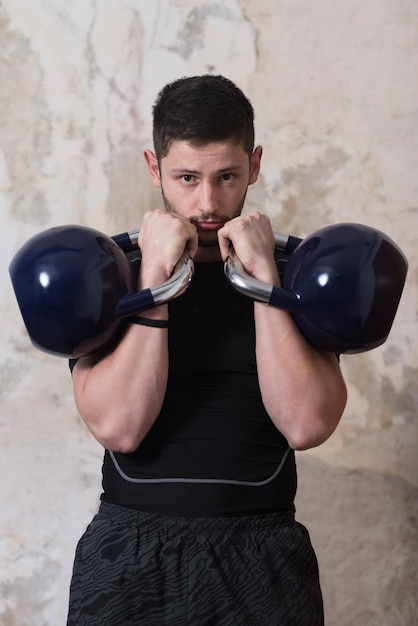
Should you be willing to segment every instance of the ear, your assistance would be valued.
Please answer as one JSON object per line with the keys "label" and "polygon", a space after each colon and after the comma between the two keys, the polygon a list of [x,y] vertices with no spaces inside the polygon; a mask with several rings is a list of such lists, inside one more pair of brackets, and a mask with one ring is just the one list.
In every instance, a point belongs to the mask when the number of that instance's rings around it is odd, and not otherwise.
{"label": "ear", "polygon": [[158,161],[154,153],[150,150],[145,150],[144,153],[145,160],[153,183],[156,187],[161,187],[161,183],[160,172],[159,168]]}
{"label": "ear", "polygon": [[257,181],[260,169],[262,153],[262,146],[257,146],[253,152],[251,159],[250,172],[250,177],[249,184],[253,184]]}

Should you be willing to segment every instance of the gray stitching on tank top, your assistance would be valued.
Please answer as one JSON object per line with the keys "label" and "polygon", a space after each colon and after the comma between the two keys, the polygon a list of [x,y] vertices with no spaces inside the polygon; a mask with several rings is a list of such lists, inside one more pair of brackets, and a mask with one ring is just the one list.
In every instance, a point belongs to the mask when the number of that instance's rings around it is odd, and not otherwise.
{"label": "gray stitching on tank top", "polygon": [[261,481],[244,481],[228,479],[203,478],[199,479],[189,478],[166,478],[150,479],[134,478],[126,474],[119,465],[114,452],[109,451],[109,454],[117,471],[124,480],[131,483],[148,484],[176,483],[199,484],[217,484],[232,485],[254,487],[261,487],[266,485],[273,481],[279,474],[291,449],[288,446],[278,467],[272,475],[266,479]]}

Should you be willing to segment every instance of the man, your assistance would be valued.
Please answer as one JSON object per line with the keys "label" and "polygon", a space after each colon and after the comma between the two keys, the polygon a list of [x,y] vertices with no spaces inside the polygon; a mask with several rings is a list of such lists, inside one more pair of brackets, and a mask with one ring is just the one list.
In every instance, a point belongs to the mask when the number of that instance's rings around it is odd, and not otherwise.
{"label": "man", "polygon": [[174,301],[135,316],[118,344],[104,353],[81,358],[73,367],[74,394],[78,410],[93,435],[105,448],[102,503],[97,514],[78,545],[72,582],[68,624],[145,625],[272,625],[313,626],[323,624],[322,602],[316,561],[306,529],[294,520],[296,477],[294,451],[321,445],[336,428],[346,403],[346,389],[336,356],[313,349],[298,331],[288,313],[253,301],[236,292],[224,279],[223,263],[232,248],[248,274],[267,283],[280,284],[270,219],[256,211],[241,216],[248,186],[257,180],[263,149],[254,146],[253,108],[242,92],[227,78],[210,75],[177,80],[163,88],[154,106],[154,151],[144,153],[153,184],[161,188],[165,209],[145,213],[140,234],[141,261],[138,277],[138,289],[150,288],[167,280],[185,251],[195,259],[195,275],[187,291]]}

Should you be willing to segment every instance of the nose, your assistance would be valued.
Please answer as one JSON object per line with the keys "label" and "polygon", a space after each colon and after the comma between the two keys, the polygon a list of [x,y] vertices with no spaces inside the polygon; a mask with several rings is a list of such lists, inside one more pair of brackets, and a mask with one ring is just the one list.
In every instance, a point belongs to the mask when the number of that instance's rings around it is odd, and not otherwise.
{"label": "nose", "polygon": [[201,213],[207,214],[211,214],[215,213],[219,210],[221,206],[218,192],[214,183],[209,181],[205,181],[202,185],[200,191],[201,191],[200,200],[200,209]]}

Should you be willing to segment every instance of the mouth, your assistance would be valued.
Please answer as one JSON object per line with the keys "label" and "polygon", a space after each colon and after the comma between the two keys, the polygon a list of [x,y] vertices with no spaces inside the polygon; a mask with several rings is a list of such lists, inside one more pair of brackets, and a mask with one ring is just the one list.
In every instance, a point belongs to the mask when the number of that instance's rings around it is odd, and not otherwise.
{"label": "mouth", "polygon": [[195,225],[198,230],[211,231],[219,230],[223,225],[225,223],[222,221],[198,221],[193,223],[195,224]]}

